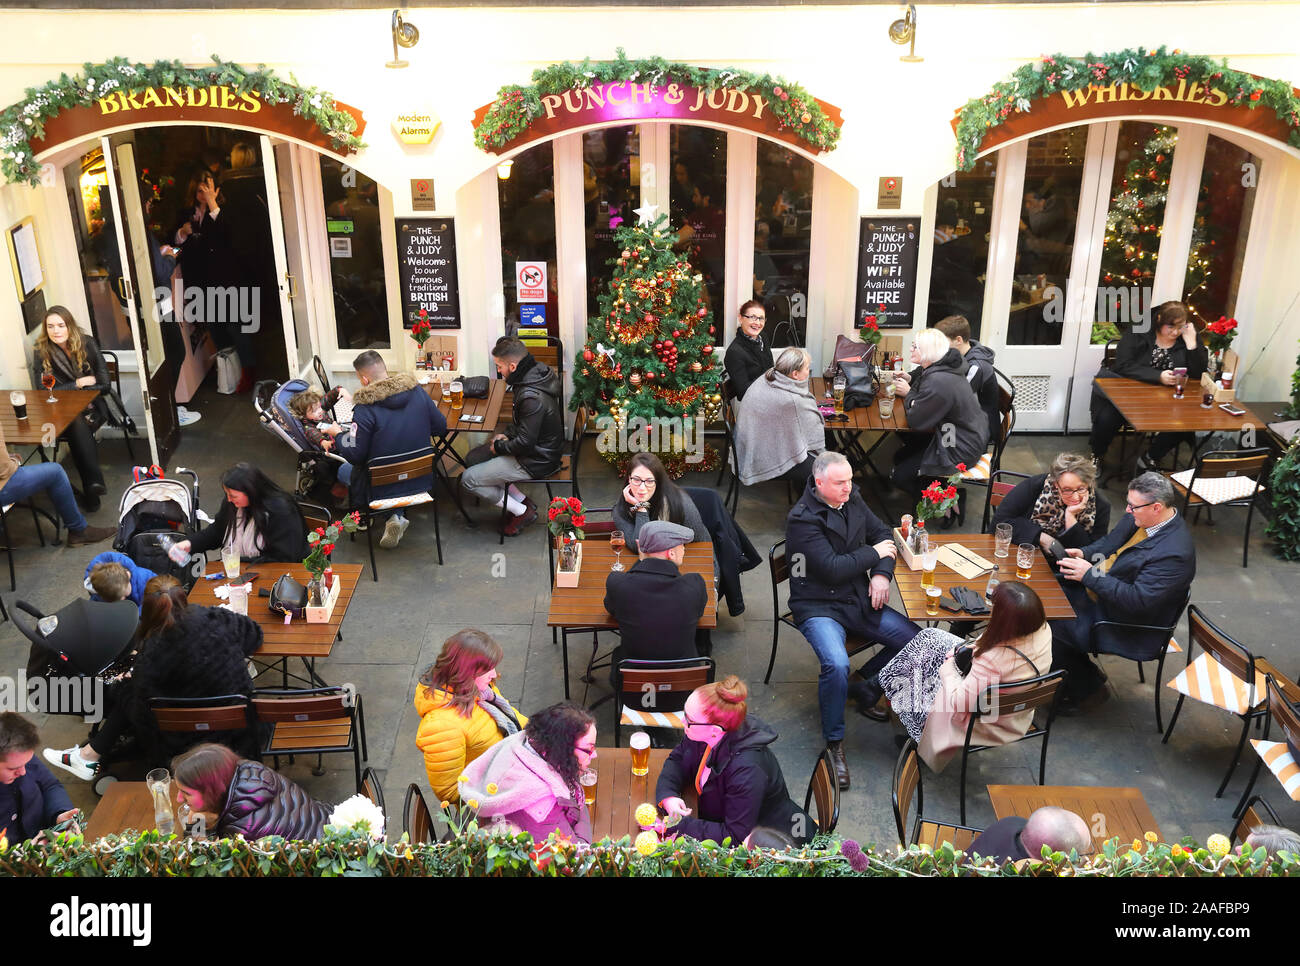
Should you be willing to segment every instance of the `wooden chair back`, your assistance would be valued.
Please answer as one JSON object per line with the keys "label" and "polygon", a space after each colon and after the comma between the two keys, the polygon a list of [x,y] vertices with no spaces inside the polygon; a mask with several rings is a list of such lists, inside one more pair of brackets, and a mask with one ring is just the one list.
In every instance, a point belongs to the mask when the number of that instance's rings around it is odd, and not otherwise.
{"label": "wooden chair back", "polygon": [[1244,842],[1251,832],[1262,825],[1281,825],[1280,821],[1275,811],[1261,796],[1252,796],[1247,803],[1243,812],[1233,831],[1230,842],[1233,847]]}
{"label": "wooden chair back", "polygon": [[120,391],[120,372],[119,363],[116,354],[110,350],[101,350],[101,355],[105,363],[110,382]]}
{"label": "wooden chair back", "polygon": [[810,805],[815,805],[813,816],[818,826],[818,831],[824,835],[833,832],[838,823],[840,804],[840,792],[832,758],[829,749],[823,749],[813,769],[805,799],[804,810],[809,811]]}
{"label": "wooden chair back", "polygon": [[432,453],[426,454],[398,462],[377,464],[372,460],[369,467],[371,487],[376,487],[428,477],[431,483],[434,470]]}
{"label": "wooden chair back", "polygon": [[347,689],[335,687],[331,688],[300,690],[256,690],[252,698],[252,709],[257,721],[272,723],[287,722],[297,723],[351,717],[355,706],[355,694]]}
{"label": "wooden chair back", "polygon": [[993,516],[992,512],[1021,481],[1029,478],[1027,474],[1007,470],[995,469],[990,475],[988,482],[988,496],[985,508],[982,529],[982,533],[989,533]]}
{"label": "wooden chair back", "polygon": [[368,766],[362,771],[361,786],[361,793],[375,805],[387,816],[382,785],[375,770]]}
{"label": "wooden chair back", "polygon": [[1206,654],[1223,666],[1235,677],[1249,685],[1253,685],[1255,677],[1255,660],[1249,650],[1209,620],[1198,606],[1190,605],[1187,612],[1189,629],[1188,661],[1191,662],[1193,645],[1199,645]]}
{"label": "wooden chair back", "polygon": [[[900,843],[906,846],[910,841],[914,841],[921,822],[923,806],[923,795],[917,743],[909,737],[902,749],[895,766],[892,783],[892,805]],[[917,810],[911,836],[907,833],[905,823],[915,795]]]}
{"label": "wooden chair back", "polygon": [[1203,454],[1197,460],[1196,477],[1202,479],[1216,479],[1242,476],[1256,478],[1257,484],[1271,455],[1269,448],[1260,447],[1233,451],[1215,451]]}
{"label": "wooden chair back", "polygon": [[1024,681],[1002,682],[989,686],[981,693],[979,705],[974,710],[972,718],[1016,714],[1026,711],[1035,711],[1040,708],[1050,708],[1055,702],[1058,690],[1064,681],[1065,673],[1058,671],[1045,674]]}
{"label": "wooden chair back", "polygon": [[251,725],[249,698],[244,695],[234,694],[207,698],[179,698],[157,697],[148,700],[160,731],[194,733],[232,731],[245,729]]}
{"label": "wooden chair back", "polygon": [[1276,724],[1280,732],[1271,735],[1272,740],[1284,740],[1292,750],[1293,754],[1300,753],[1300,715],[1288,700],[1285,692],[1271,674],[1266,677],[1266,687],[1270,729]]}
{"label": "wooden chair back", "polygon": [[[643,696],[651,692],[657,697],[683,696],[714,680],[715,664],[711,657],[666,661],[642,661],[626,660],[619,663],[622,682],[620,700],[632,707],[641,708]],[[675,703],[679,706],[684,699]]]}
{"label": "wooden chair back", "polygon": [[297,504],[303,519],[305,530],[309,533],[318,528],[326,528],[333,520],[331,511],[321,505],[301,500],[297,500]]}
{"label": "wooden chair back", "polygon": [[403,826],[411,844],[430,843],[435,841],[435,826],[430,810],[417,783],[412,783],[407,787],[403,812]]}
{"label": "wooden chair back", "polygon": [[543,345],[528,345],[529,351],[536,361],[544,364],[561,373],[563,364],[559,345],[554,344],[547,344]]}
{"label": "wooden chair back", "polygon": [[769,568],[774,590],[779,584],[788,580],[790,576],[790,570],[787,556],[784,549],[785,542],[782,541],[772,547],[768,556]]}

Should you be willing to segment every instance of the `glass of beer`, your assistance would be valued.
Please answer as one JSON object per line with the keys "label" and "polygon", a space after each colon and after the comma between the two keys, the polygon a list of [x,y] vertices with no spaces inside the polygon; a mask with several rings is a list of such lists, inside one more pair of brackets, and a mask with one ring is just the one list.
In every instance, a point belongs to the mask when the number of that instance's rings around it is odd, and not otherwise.
{"label": "glass of beer", "polygon": [[26,396],[22,391],[13,391],[10,395],[10,402],[15,414],[15,418],[19,420],[24,420],[28,418]]}
{"label": "glass of beer", "polygon": [[995,529],[995,557],[1005,558],[1009,556],[1009,550],[1012,539],[1013,528],[1011,524],[1007,523],[999,523]]}
{"label": "glass of beer", "polygon": [[582,772],[579,778],[579,781],[583,788],[584,798],[585,803],[589,808],[595,804],[596,798],[596,789],[598,777],[597,772],[592,769],[587,769]]}
{"label": "glass of beer", "polygon": [[894,395],[882,392],[878,397],[877,401],[879,414],[882,419],[891,419],[894,406]]}
{"label": "glass of beer", "polygon": [[834,403],[834,413],[844,413],[844,400],[847,383],[846,379],[842,373],[835,376],[832,382],[832,392]]}
{"label": "glass of beer", "polygon": [[921,583],[924,588],[932,588],[935,584],[935,571],[937,563],[937,555],[936,551],[932,550],[923,554],[922,559],[922,574]]}
{"label": "glass of beer", "polygon": [[439,376],[442,399],[444,403],[450,404],[451,400],[450,380],[445,373]]}
{"label": "glass of beer", "polygon": [[940,600],[942,596],[942,589],[934,586],[929,586],[925,588],[925,611],[927,616],[936,617],[940,614]]}
{"label": "glass of beer", "polygon": [[629,744],[631,755],[632,775],[642,777],[648,775],[649,765],[650,743],[649,735],[641,730],[630,735]]}
{"label": "glass of beer", "polygon": [[462,411],[464,398],[463,383],[459,380],[455,380],[450,385],[451,407],[453,411]]}
{"label": "glass of beer", "polygon": [[1016,568],[1017,579],[1028,580],[1031,575],[1035,552],[1035,546],[1031,544],[1020,544],[1017,549]]}

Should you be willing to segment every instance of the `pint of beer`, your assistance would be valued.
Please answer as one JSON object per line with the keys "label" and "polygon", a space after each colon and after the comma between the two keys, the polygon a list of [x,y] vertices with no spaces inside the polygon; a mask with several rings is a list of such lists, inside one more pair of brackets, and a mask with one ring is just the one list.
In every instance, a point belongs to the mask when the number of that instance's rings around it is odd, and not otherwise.
{"label": "pint of beer", "polygon": [[832,392],[834,403],[834,413],[844,413],[844,400],[847,382],[845,377],[841,374],[837,374],[832,381]]}
{"label": "pint of beer", "polygon": [[22,391],[13,391],[10,395],[10,402],[15,414],[15,418],[19,420],[24,420],[28,418],[26,397]]}
{"label": "pint of beer", "polygon": [[632,774],[638,777],[642,777],[648,775],[649,765],[650,739],[647,733],[639,731],[630,735],[629,746],[631,752]]}
{"label": "pint of beer", "polygon": [[457,411],[462,410],[464,398],[463,385],[459,379],[451,383],[450,388],[452,410]]}
{"label": "pint of beer", "polygon": [[939,615],[940,607],[940,601],[943,593],[941,588],[934,586],[925,587],[925,612],[927,616],[934,617]]}
{"label": "pint of beer", "polygon": [[589,807],[593,806],[596,800],[597,772],[591,769],[587,769],[580,774],[579,781],[583,788],[585,804]]}

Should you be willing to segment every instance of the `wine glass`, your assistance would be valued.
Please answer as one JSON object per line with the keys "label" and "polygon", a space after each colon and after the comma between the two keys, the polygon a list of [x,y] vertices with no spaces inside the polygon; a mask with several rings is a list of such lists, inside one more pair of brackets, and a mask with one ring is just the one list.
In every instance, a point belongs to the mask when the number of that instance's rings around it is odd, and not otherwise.
{"label": "wine glass", "polygon": [[611,567],[611,571],[620,572],[626,570],[621,563],[621,553],[626,544],[624,531],[619,530],[615,530],[610,533],[610,545],[616,555],[616,563]]}
{"label": "wine glass", "polygon": [[55,376],[51,370],[46,370],[42,373],[41,380],[42,386],[48,390],[50,394],[46,401],[48,403],[56,403],[57,400],[53,393],[53,390],[56,380]]}

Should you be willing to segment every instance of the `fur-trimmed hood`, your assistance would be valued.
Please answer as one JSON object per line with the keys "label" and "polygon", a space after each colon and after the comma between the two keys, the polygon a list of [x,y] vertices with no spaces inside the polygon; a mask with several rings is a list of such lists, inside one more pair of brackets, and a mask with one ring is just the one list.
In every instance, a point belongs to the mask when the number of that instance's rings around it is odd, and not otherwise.
{"label": "fur-trimmed hood", "polygon": [[405,373],[397,373],[388,375],[385,379],[374,382],[357,390],[353,396],[354,406],[379,404],[385,400],[397,395],[417,388],[418,384],[412,375]]}

